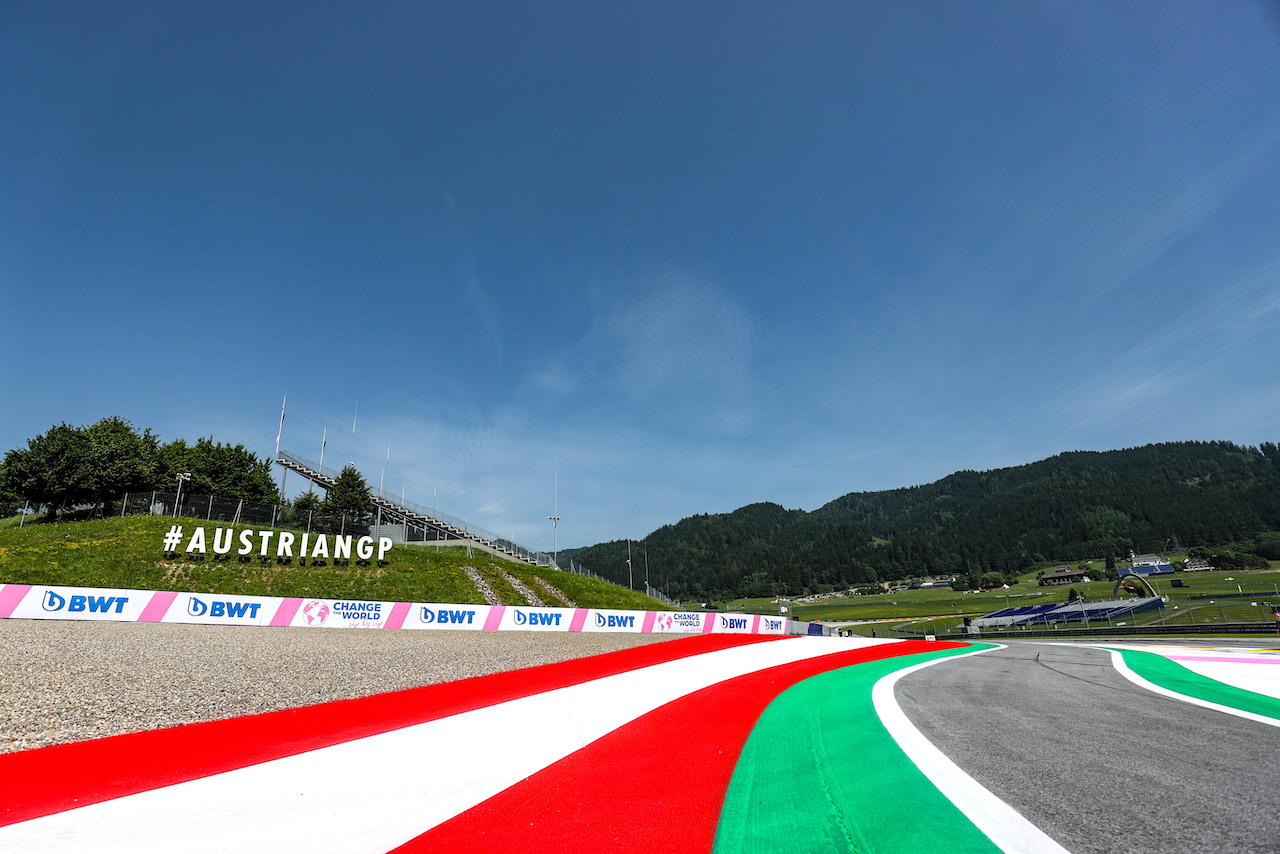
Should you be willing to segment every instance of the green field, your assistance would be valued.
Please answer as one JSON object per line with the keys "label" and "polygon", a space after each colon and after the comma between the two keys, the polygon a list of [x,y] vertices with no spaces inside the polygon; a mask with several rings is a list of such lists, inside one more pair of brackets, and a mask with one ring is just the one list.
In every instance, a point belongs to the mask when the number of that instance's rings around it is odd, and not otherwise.
{"label": "green field", "polygon": [[[865,596],[827,598],[811,603],[795,603],[795,618],[806,621],[845,621],[866,623],[854,629],[859,634],[885,636],[885,629],[906,628],[951,632],[967,617],[976,618],[1003,608],[1067,600],[1068,591],[1074,588],[1090,602],[1111,598],[1115,582],[1102,581],[1056,587],[1037,587],[1034,570],[1008,588],[974,593],[946,589],[914,590]],[[1130,624],[1202,625],[1229,622],[1273,621],[1272,611],[1265,603],[1280,603],[1280,571],[1274,566],[1269,570],[1181,573],[1153,578],[1157,593],[1170,597],[1163,611],[1138,615]],[[750,613],[777,614],[779,606],[771,599],[743,599],[730,602],[725,609]],[[1212,598],[1228,594],[1250,594],[1249,598]],[[1184,587],[1172,587],[1171,580],[1180,580]],[[1091,568],[1100,571],[1103,565],[1099,562]],[[1204,595],[1210,599],[1191,599]]]}
{"label": "green field", "polygon": [[203,524],[211,537],[217,523],[149,516],[128,517],[55,524],[31,520],[19,529],[14,519],[0,525],[0,583],[12,583],[292,597],[483,604],[483,599],[462,568],[467,565],[478,569],[505,605],[525,605],[526,600],[501,578],[501,569],[521,581],[550,605],[557,605],[533,579],[535,575],[546,579],[578,606],[646,610],[669,610],[666,606],[642,594],[595,579],[551,569],[502,560],[478,551],[468,558],[460,547],[394,546],[383,566],[351,562],[351,566],[280,564],[273,558],[231,558],[225,562],[163,559],[163,537],[175,522],[188,528]]}

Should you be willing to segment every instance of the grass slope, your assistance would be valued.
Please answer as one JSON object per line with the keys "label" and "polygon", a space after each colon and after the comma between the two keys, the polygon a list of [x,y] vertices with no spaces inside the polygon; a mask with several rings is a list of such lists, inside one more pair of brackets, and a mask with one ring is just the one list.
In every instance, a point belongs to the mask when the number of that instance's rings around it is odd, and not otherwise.
{"label": "grass slope", "polygon": [[[532,567],[501,560],[479,551],[467,558],[464,549],[396,545],[388,555],[387,565],[314,566],[284,565],[254,556],[242,563],[234,555],[226,562],[169,560],[163,558],[163,537],[176,520],[168,517],[137,516],[58,524],[28,522],[20,528],[13,524],[0,525],[0,583],[13,583],[291,597],[484,604],[480,593],[465,575],[463,566],[476,566],[506,605],[526,605],[524,598],[500,578],[499,566],[523,582],[551,605],[556,605],[532,579],[534,575],[544,578],[579,606],[665,611],[666,606],[644,595],[597,580],[543,567]],[[195,526],[204,525],[211,540],[218,523],[176,519],[189,532]]]}

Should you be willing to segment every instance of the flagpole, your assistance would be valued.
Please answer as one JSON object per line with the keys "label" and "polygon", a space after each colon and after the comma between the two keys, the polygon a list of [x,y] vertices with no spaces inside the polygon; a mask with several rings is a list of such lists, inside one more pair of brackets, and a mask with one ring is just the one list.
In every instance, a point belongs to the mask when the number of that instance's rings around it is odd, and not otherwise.
{"label": "flagpole", "polygon": [[356,423],[358,416],[358,401],[355,406],[355,411],[353,415],[353,423],[351,444],[351,448],[349,456],[349,465],[353,464],[354,454],[354,443],[356,431]]}
{"label": "flagpole", "polygon": [[[390,438],[388,441],[387,453],[379,489],[379,498],[384,501],[386,500],[385,485],[385,476],[389,465],[390,447]],[[378,508],[377,525],[381,526],[382,512],[381,504]]]}
{"label": "flagpole", "polygon": [[[322,446],[319,463],[320,470],[317,474],[323,476],[323,461],[325,450],[327,443],[327,421],[324,426],[324,430],[322,434]],[[308,493],[312,491],[314,485],[314,481],[309,481],[309,486]]]}
{"label": "flagpole", "polygon": [[387,452],[381,479],[379,492],[381,497],[385,498],[385,479],[387,468],[389,465],[389,460],[391,445],[389,438],[388,443]]}
{"label": "flagpole", "polygon": [[[282,407],[275,447],[275,452],[276,460],[279,461],[279,455],[280,443],[283,425],[285,418],[285,408],[287,400],[287,390],[282,400]],[[288,469],[282,463],[282,472],[281,487],[280,491],[282,501],[285,496],[285,485]]]}

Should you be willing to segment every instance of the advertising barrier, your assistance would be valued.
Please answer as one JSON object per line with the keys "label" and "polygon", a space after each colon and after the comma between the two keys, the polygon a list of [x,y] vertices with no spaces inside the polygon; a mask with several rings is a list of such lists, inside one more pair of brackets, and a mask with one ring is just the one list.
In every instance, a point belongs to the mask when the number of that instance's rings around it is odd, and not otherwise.
{"label": "advertising barrier", "polygon": [[77,620],[344,629],[388,629],[570,632],[787,634],[786,619],[749,614],[637,611],[610,609],[391,602],[309,598],[242,596],[238,595],[10,584],[0,585],[0,618]]}
{"label": "advertising barrier", "polygon": [[[27,587],[25,595],[13,596],[13,606],[6,615],[18,618],[131,622],[140,620],[151,597],[149,593],[131,590],[75,588],[51,586]],[[4,605],[11,596],[0,594],[0,605]],[[18,585],[5,585],[4,594],[8,594],[10,588]]]}

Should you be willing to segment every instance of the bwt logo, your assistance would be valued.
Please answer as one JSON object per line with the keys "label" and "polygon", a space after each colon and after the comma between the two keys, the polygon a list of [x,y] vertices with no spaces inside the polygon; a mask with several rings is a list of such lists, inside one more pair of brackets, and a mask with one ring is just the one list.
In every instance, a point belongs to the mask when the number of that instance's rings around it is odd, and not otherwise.
{"label": "bwt logo", "polygon": [[434,611],[430,608],[422,606],[419,620],[426,624],[436,623],[441,624],[473,624],[476,610],[455,610],[442,608]]}
{"label": "bwt logo", "polygon": [[744,617],[727,618],[721,615],[721,627],[730,630],[747,628],[747,619]]}
{"label": "bwt logo", "polygon": [[558,613],[543,613],[531,611],[527,613],[516,608],[514,621],[516,625],[545,626],[559,626],[562,615]]}
{"label": "bwt logo", "polygon": [[207,615],[212,617],[242,618],[247,616],[251,619],[257,618],[261,603],[248,603],[229,601],[215,601],[208,603],[193,596],[188,601],[188,612],[191,616],[200,617]]}
{"label": "bwt logo", "polygon": [[50,612],[60,611],[65,607],[68,612],[110,613],[114,606],[114,613],[120,614],[129,597],[78,595],[71,595],[69,600],[53,591],[46,591],[42,604],[44,610]]}
{"label": "bwt logo", "polygon": [[780,619],[776,619],[764,618],[764,626],[766,630],[773,631],[780,630],[782,627],[782,623]]}
{"label": "bwt logo", "polygon": [[606,615],[597,613],[595,619],[597,626],[603,628],[635,628],[635,616]]}

